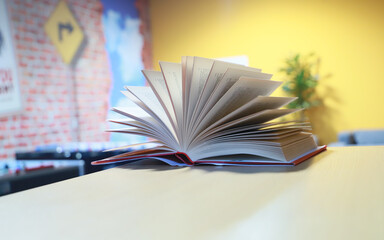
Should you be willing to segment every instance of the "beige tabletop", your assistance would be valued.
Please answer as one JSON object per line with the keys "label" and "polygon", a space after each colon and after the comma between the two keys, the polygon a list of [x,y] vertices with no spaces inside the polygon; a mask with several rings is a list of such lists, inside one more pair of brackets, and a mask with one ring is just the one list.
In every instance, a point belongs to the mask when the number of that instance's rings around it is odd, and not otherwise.
{"label": "beige tabletop", "polygon": [[216,167],[212,166],[179,168],[162,165],[127,165],[10,195],[0,198],[0,239],[249,239],[384,239],[384,146],[376,147],[360,147],[330,148],[325,152],[295,167]]}

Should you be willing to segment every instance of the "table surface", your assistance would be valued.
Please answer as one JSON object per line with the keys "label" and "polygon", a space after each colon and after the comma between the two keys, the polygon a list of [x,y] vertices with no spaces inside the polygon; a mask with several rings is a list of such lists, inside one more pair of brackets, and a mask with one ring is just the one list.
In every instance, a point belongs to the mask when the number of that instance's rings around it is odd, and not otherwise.
{"label": "table surface", "polygon": [[127,165],[6,196],[0,198],[0,227],[1,239],[174,239],[384,239],[384,145],[371,147],[355,147],[331,148],[317,156],[295,167],[230,167],[200,166],[179,168],[162,165]]}

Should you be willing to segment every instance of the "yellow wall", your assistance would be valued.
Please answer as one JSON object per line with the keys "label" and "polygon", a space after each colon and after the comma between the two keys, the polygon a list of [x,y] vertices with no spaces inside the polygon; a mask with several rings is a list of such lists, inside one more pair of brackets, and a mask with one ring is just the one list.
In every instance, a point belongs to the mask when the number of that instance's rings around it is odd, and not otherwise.
{"label": "yellow wall", "polygon": [[328,143],[335,140],[338,131],[365,128],[384,128],[384,122],[384,45],[384,1],[358,1],[330,0],[324,1],[269,0],[150,0],[154,65],[160,60],[169,61],[179,61],[182,55],[191,55],[214,58],[235,55],[249,55],[250,66],[262,68],[264,72],[275,73],[274,80],[282,79],[277,70],[282,66],[284,58],[296,53],[306,54],[314,51],[322,60],[320,75],[332,74],[330,78],[321,79],[319,93],[324,99],[324,106],[312,111],[310,115],[315,133],[319,136],[322,143]]}

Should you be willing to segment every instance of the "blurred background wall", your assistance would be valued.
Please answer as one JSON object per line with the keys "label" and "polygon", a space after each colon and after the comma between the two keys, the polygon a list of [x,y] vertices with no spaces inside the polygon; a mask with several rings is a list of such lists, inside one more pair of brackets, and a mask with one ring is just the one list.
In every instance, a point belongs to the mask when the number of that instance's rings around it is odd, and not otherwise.
{"label": "blurred background wall", "polygon": [[[0,116],[0,160],[14,158],[15,151],[26,151],[31,150],[40,145],[74,142],[103,142],[111,140],[109,134],[105,132],[107,115],[110,105],[110,94],[114,85],[118,80],[114,81],[113,70],[110,66],[111,50],[106,47],[106,32],[111,32],[119,35],[119,30],[110,29],[102,19],[112,7],[105,8],[100,0],[71,0],[65,1],[70,9],[84,34],[85,38],[79,49],[78,53],[70,64],[66,64],[45,31],[44,26],[58,5],[59,0],[6,0],[7,4],[9,25],[12,33],[21,97],[23,104],[23,112],[7,116]],[[136,11],[137,30],[140,37],[140,43],[124,42],[120,43],[120,47],[128,46],[125,50],[135,49],[138,54],[133,61],[140,63],[140,68],[133,68],[138,74],[142,67],[151,67],[152,62],[147,0],[132,1],[108,1],[129,3],[129,8],[120,11]],[[120,92],[120,88],[112,92]],[[126,69],[132,68],[127,64]]]}
{"label": "blurred background wall", "polygon": [[11,157],[14,153],[14,149],[30,149],[37,145],[83,140],[88,141],[106,140],[108,136],[103,130],[105,125],[104,121],[107,111],[107,98],[111,78],[109,73],[107,56],[105,51],[101,20],[102,6],[99,1],[76,0],[68,1],[73,7],[73,11],[76,16],[81,27],[87,36],[86,46],[75,67],[65,64],[44,31],[44,25],[57,4],[57,1],[7,1],[9,10],[9,17],[14,39],[14,45],[18,69],[21,94],[24,104],[24,111],[20,114],[0,119],[1,125],[0,146],[3,150],[0,158]]}
{"label": "blurred background wall", "polygon": [[183,1],[173,0],[160,1],[150,0],[153,47],[153,60],[156,67],[159,60],[168,61],[180,61],[180,56],[191,55],[216,58],[225,56],[248,55],[250,66],[262,68],[266,72],[275,74],[274,80],[283,80],[278,71],[284,64],[284,59],[296,53],[306,54],[314,52],[321,57],[320,78],[318,94],[324,101],[324,106],[312,109],[309,116],[321,143],[328,143],[336,140],[337,132],[351,129],[384,127],[384,93],[384,82],[380,73],[384,66],[384,2],[376,0],[359,1],[353,0],[315,0],[311,1],[297,0],[187,0]]}

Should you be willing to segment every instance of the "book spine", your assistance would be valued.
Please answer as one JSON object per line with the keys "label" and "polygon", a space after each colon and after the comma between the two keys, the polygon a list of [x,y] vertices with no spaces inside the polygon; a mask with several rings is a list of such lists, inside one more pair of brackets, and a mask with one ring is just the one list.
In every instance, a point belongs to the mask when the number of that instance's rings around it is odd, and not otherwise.
{"label": "book spine", "polygon": [[194,163],[189,157],[186,153],[181,152],[177,152],[175,155],[177,158],[186,164],[191,166],[195,164]]}

